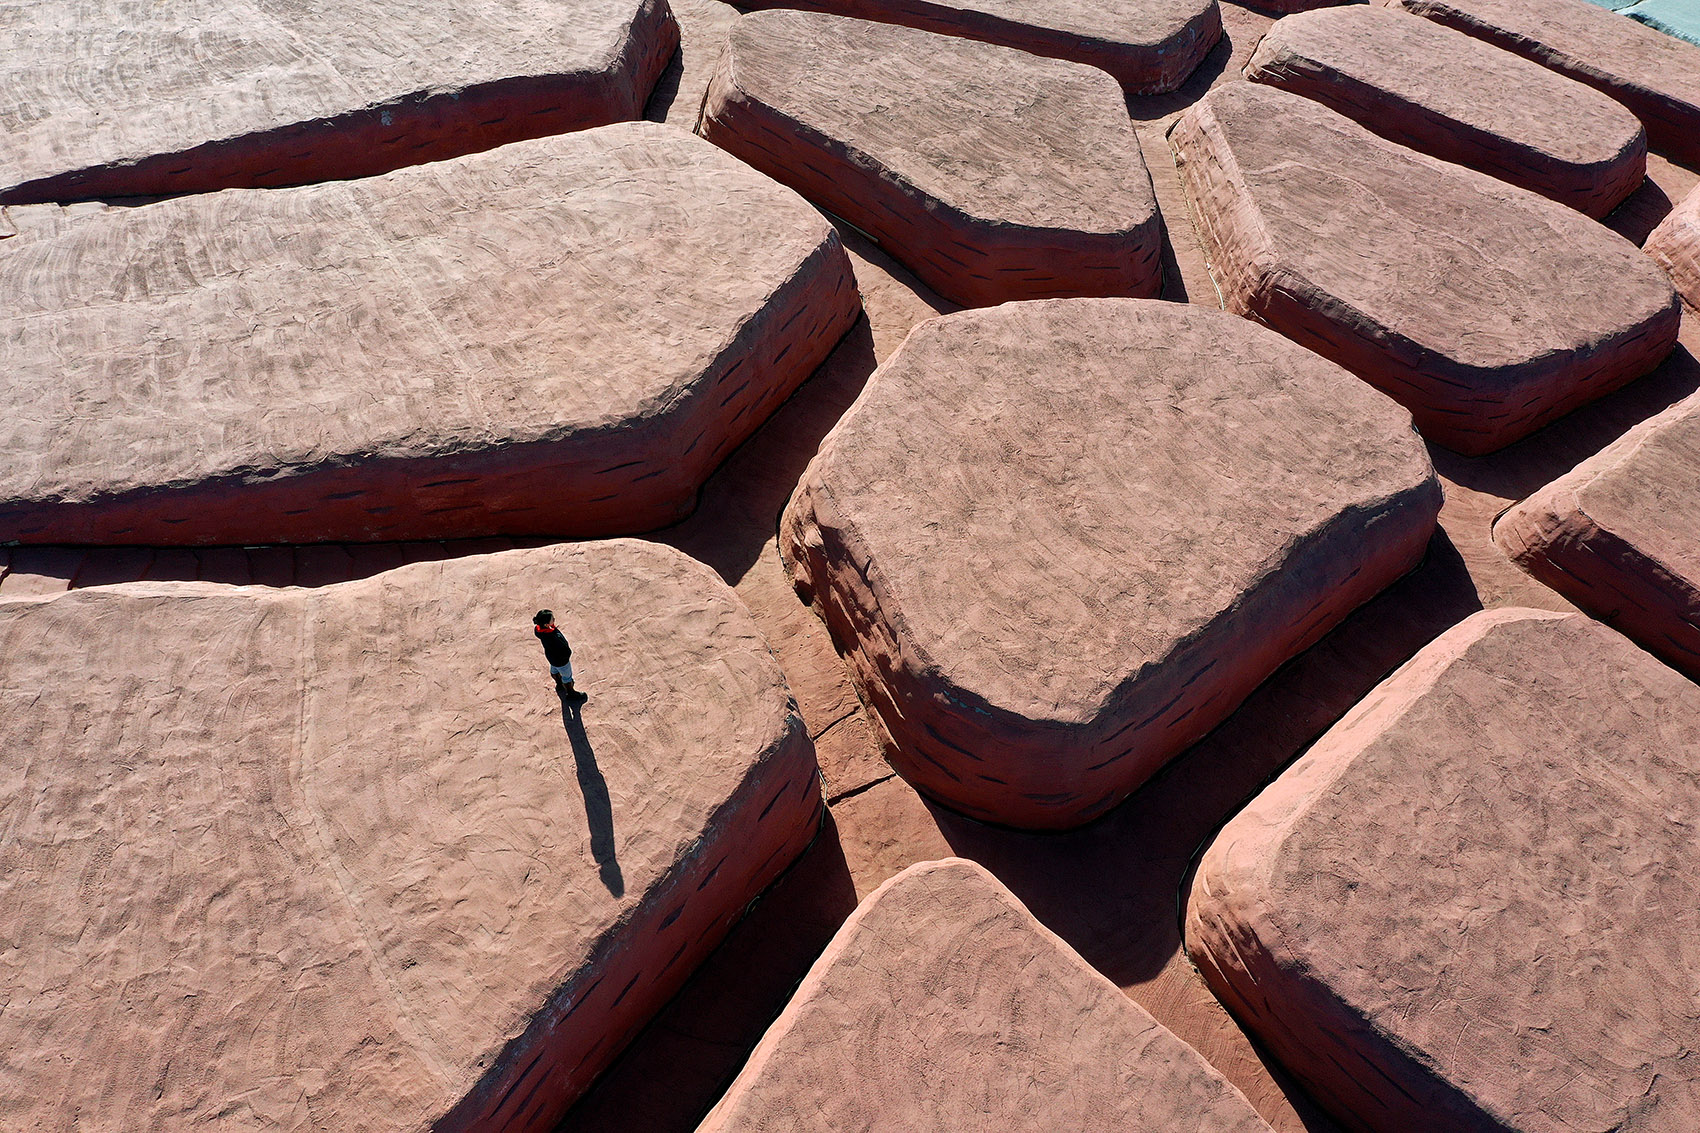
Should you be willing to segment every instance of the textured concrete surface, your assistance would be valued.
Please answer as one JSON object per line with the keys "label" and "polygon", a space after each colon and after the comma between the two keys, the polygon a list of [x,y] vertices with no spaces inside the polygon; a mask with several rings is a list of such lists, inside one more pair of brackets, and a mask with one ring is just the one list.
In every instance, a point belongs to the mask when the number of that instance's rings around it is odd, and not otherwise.
{"label": "textured concrete surface", "polygon": [[[708,569],[665,547],[625,540],[418,564],[314,591],[150,582],[0,603],[0,780],[7,803],[0,1034],[0,1125],[41,1130],[173,1130],[188,1127],[311,1129],[546,1129],[813,835],[821,801],[811,748],[780,671],[745,608]],[[553,605],[574,646],[584,706],[561,706],[528,623],[537,605]]]}
{"label": "textured concrete surface", "polygon": [[991,873],[969,861],[950,859],[914,865],[881,886],[847,919],[727,1094],[701,1127],[701,1133],[862,1130],[872,1133],[952,1133],[972,1129],[1115,1129],[1138,1133],[1270,1133],[1243,1097],[1196,1053],[1136,1006],[1045,927]]}
{"label": "textured concrete surface", "polygon": [[680,129],[638,122],[535,141],[353,183],[187,197],[132,209],[31,211],[0,262],[0,289],[12,296],[0,336],[0,541],[184,544],[429,538],[524,533],[591,535],[645,531],[688,513],[702,479],[808,375],[855,320],[858,303],[848,262],[831,225],[793,193]]}
{"label": "textured concrete surface", "polygon": [[1376,690],[1221,831],[1200,863],[1187,910],[1187,949],[1217,993],[1312,1090],[1354,1127],[1389,1133],[1420,1129],[1557,1133],[1562,1130],[1684,1131],[1700,1123],[1700,1083],[1689,1067],[1700,1032],[1693,977],[1700,960],[1700,916],[1690,895],[1700,856],[1692,832],[1700,817],[1700,688],[1604,627],[1579,616],[1503,609],[1479,614],[1443,635]]}
{"label": "textured concrete surface", "polygon": [[[1689,319],[1679,348],[1656,372],[1496,455],[1470,459],[1432,447],[1447,491],[1442,527],[1422,564],[1269,679],[1232,716],[1101,821],[1069,834],[1029,834],[983,825],[926,802],[884,763],[849,678],[820,620],[795,598],[777,552],[774,520],[821,438],[915,322],[948,308],[896,264],[845,230],[868,317],[791,400],[712,476],[692,517],[659,537],[705,562],[732,584],[773,644],[812,737],[834,800],[824,832],[562,1121],[562,1133],[693,1132],[858,900],[908,864],[958,853],[988,866],[1054,932],[1232,1081],[1280,1133],[1332,1133],[1337,1127],[1231,1020],[1182,952],[1176,909],[1198,847],[1276,773],[1388,673],[1444,629],[1484,606],[1574,607],[1509,562],[1488,537],[1494,514],[1570,469],[1638,421],[1700,387],[1700,335]],[[507,540],[436,544],[258,548],[0,548],[0,595],[64,588],[79,579],[196,578],[318,585],[342,569],[489,551]],[[1214,299],[1196,236],[1181,226],[1169,293]],[[1663,193],[1674,200],[1695,175],[1660,161],[1652,163]],[[1230,6],[1231,26],[1254,36],[1268,20]],[[1158,123],[1144,138],[1149,155],[1167,154]],[[1180,194],[1173,163],[1164,157],[1159,185]]]}
{"label": "textured concrete surface", "polygon": [[1654,146],[1689,164],[1700,162],[1700,48],[1581,0],[1380,0],[1495,44],[1600,89],[1632,110],[1642,121]]}
{"label": "textured concrete surface", "polygon": [[1693,396],[1626,433],[1622,438],[1517,505],[1494,523],[1494,541],[1511,559],[1589,613],[1622,632],[1668,662],[1700,680],[1700,512],[1693,504],[1700,495],[1700,396]]}
{"label": "textured concrete surface", "polygon": [[747,8],[793,8],[810,9],[865,20],[900,24],[1011,47],[1035,55],[1072,60],[1110,72],[1129,94],[1163,94],[1181,86],[1219,40],[1223,26],[1217,0],[1013,0],[755,0],[740,5]]}
{"label": "textured concrete surface", "polygon": [[111,0],[18,0],[0,18],[6,42],[0,68],[0,204],[194,192],[237,186],[274,186],[375,174],[531,138],[636,118],[678,43],[678,29],[665,0],[558,0],[544,5],[472,0],[448,6],[413,0],[185,0],[160,5]]}
{"label": "textured concrete surface", "polygon": [[[1431,445],[1446,491],[1439,534],[1422,564],[1265,682],[1241,708],[1104,819],[1067,834],[1027,834],[977,823],[924,800],[882,761],[872,728],[822,622],[794,597],[776,549],[774,521],[820,439],[916,322],[952,307],[849,228],[842,228],[868,316],[787,403],[710,477],[690,518],[658,536],[705,562],[734,587],[773,644],[815,744],[834,799],[822,834],[562,1121],[563,1133],[692,1133],[858,900],[911,863],[959,853],[987,865],[1043,923],[1233,1082],[1279,1133],[1334,1133],[1338,1126],[1227,1015],[1182,952],[1176,908],[1197,846],[1380,679],[1445,628],[1484,606],[1574,607],[1505,559],[1488,536],[1494,515],[1584,460],[1635,423],[1700,387],[1700,338],[1690,317],[1679,348],[1651,374],[1497,453],[1470,459]],[[241,576],[267,584],[316,584],[351,565],[365,572],[373,561],[456,556],[506,543],[503,539],[436,544],[259,548],[0,548],[0,596],[95,579]],[[1129,99],[1129,105],[1166,218],[1165,298],[1214,306],[1218,303],[1163,129],[1212,84],[1234,79],[1272,18],[1231,2],[1222,4],[1225,39],[1175,95]],[[679,88],[658,89],[645,114],[692,127],[700,95],[735,12],[712,0],[682,0],[673,6],[684,29]],[[1606,222],[1637,244],[1700,177],[1656,152],[1649,157],[1649,181]]]}
{"label": "textured concrete surface", "polygon": [[1090,295],[1156,295],[1161,285],[1162,222],[1121,90],[1103,72],[1091,67],[916,29],[809,12],[754,12],[737,23],[707,95],[698,129],[703,136],[871,235],[941,295],[977,307],[1010,300]]}
{"label": "textured concrete surface", "polygon": [[1648,236],[1643,248],[1667,273],[1678,291],[1691,306],[1700,309],[1700,187],[1697,187],[1679,202]]}
{"label": "textured concrete surface", "polygon": [[817,605],[855,670],[861,693],[885,733],[888,759],[919,789],[968,815],[1020,827],[1073,827],[1103,814],[1231,712],[1273,670],[1419,561],[1442,500],[1429,460],[1404,411],[1342,370],[1265,329],[1223,313],[1156,301],[1079,299],[1016,304],[950,315],[918,326],[823,443],[781,519],[781,546],[802,593]]}
{"label": "textured concrete surface", "polygon": [[1247,78],[1314,99],[1388,139],[1451,162],[1466,165],[1557,200],[1596,218],[1606,215],[1641,184],[1645,173],[1646,139],[1641,124],[1625,107],[1594,89],[1485,42],[1396,9],[1372,5],[1350,5],[1289,16],[1277,22],[1260,42],[1245,72]]}
{"label": "textured concrete surface", "polygon": [[1467,454],[1491,452],[1652,369],[1674,346],[1681,305],[1666,279],[1634,246],[1575,211],[1488,176],[1400,147],[1315,102],[1262,84],[1237,82],[1217,88],[1179,117],[1168,134],[1226,308],[1254,318],[1348,368],[1409,407],[1425,437]]}

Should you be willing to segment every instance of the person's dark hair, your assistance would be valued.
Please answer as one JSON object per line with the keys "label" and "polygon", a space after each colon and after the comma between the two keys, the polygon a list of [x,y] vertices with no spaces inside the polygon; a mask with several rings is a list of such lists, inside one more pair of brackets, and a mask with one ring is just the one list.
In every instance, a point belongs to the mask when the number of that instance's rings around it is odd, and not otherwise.
{"label": "person's dark hair", "polygon": [[547,626],[553,622],[554,616],[552,611],[545,609],[537,612],[534,617],[534,624],[538,627]]}

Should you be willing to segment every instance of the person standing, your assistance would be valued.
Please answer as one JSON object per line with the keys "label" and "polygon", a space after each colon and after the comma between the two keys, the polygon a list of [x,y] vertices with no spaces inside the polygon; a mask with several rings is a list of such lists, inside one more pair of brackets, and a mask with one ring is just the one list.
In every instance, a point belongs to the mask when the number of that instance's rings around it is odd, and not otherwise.
{"label": "person standing", "polygon": [[543,648],[559,696],[565,701],[582,702],[588,699],[587,694],[575,690],[571,663],[571,648],[563,633],[554,625],[554,616],[552,610],[544,609],[534,614],[534,630]]}

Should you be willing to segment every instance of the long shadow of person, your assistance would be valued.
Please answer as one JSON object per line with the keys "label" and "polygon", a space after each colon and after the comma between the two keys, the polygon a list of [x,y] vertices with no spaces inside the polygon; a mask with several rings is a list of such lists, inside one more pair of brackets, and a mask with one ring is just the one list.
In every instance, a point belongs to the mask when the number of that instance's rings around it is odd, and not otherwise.
{"label": "long shadow of person", "polygon": [[562,705],[562,719],[573,752],[577,777],[584,800],[591,840],[592,855],[598,865],[601,879],[612,895],[618,898],[624,894],[623,876],[617,860],[611,801],[606,781],[598,766],[583,723],[581,703],[564,701]]}

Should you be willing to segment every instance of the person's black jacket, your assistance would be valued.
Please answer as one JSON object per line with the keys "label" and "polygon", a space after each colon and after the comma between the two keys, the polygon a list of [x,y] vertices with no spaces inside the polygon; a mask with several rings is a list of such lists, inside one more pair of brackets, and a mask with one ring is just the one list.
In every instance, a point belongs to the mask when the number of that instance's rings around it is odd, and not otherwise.
{"label": "person's black jacket", "polygon": [[549,665],[556,666],[568,664],[571,657],[571,650],[567,640],[558,628],[547,631],[533,627],[543,647]]}

